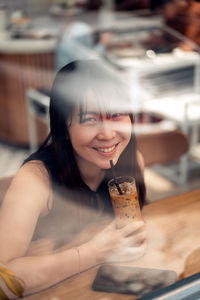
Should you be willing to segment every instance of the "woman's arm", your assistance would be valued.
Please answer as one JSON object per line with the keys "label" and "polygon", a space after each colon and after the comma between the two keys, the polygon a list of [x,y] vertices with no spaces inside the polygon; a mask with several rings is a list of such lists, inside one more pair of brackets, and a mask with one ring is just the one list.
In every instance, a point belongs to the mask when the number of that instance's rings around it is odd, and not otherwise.
{"label": "woman's arm", "polygon": [[[26,253],[29,247],[35,228],[39,216],[47,214],[47,203],[51,193],[50,184],[48,178],[47,172],[42,174],[41,169],[37,167],[37,164],[30,163],[23,166],[15,177],[11,185],[3,202],[0,212],[0,261],[7,268],[13,271],[16,276],[20,278],[25,282],[26,288],[25,293],[35,292],[52,285],[62,280],[79,272],[79,267],[82,270],[88,268],[96,263],[94,253],[90,253],[91,248],[88,244],[84,244],[79,247],[79,253],[75,248],[47,255],[27,257]],[[81,265],[79,265],[79,255],[81,255]]]}
{"label": "woman's arm", "polygon": [[[25,282],[25,294],[36,292],[49,287],[77,273],[85,270],[112,257],[112,253],[121,260],[133,260],[144,253],[145,245],[145,237],[144,224],[141,222],[134,222],[122,229],[117,230],[114,222],[88,241],[77,247],[69,249],[53,252],[47,255],[35,256],[26,256],[35,228],[39,216],[47,214],[47,203],[51,193],[49,182],[41,172],[33,172],[31,165],[27,164],[20,169],[13,182],[4,200],[0,213],[0,243],[1,247],[0,256],[0,261],[7,268],[14,272],[14,274]],[[126,251],[122,253],[119,249],[123,250],[128,248],[128,254]],[[8,294],[11,298],[11,293],[5,290]]]}
{"label": "woman's arm", "polygon": [[7,262],[6,267],[14,272],[17,277],[22,279],[25,283],[25,294],[36,292],[49,287],[63,280],[98,264],[106,261],[109,262],[123,262],[132,261],[139,258],[144,254],[146,247],[146,234],[143,222],[135,222],[131,223],[122,229],[117,231],[115,222],[112,222],[111,224],[97,234],[88,242],[77,247],[43,256],[25,257],[20,257]]}
{"label": "woman's arm", "polygon": [[6,268],[12,270],[17,277],[21,279],[25,282],[25,294],[36,292],[49,287],[65,279],[89,268],[97,264],[96,256],[95,255],[91,244],[89,243],[83,244],[76,248],[69,249],[65,251],[58,252],[47,255],[42,256],[22,257],[16,258],[6,263]]}

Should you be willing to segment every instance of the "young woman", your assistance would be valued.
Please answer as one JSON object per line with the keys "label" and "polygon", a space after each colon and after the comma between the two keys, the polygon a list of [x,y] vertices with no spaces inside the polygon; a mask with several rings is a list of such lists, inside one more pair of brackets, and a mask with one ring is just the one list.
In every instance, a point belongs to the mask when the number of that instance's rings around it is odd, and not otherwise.
{"label": "young woman", "polygon": [[[136,143],[133,132],[133,116],[128,111],[129,107],[128,90],[116,74],[97,60],[75,61],[64,67],[57,74],[52,88],[50,100],[50,133],[47,139],[37,152],[31,155],[24,163],[16,175],[3,202],[0,212],[0,261],[9,269],[25,282],[25,294],[39,291],[82,271],[101,263],[115,261],[120,262],[138,259],[144,252],[146,237],[143,222],[133,222],[121,229],[116,229],[112,207],[108,192],[107,183],[112,176],[110,169],[110,159],[114,163],[117,175],[132,175],[136,180],[141,208],[145,200],[145,187],[142,173],[143,165],[142,157],[136,149]],[[109,225],[105,221],[103,216],[109,216]]]}

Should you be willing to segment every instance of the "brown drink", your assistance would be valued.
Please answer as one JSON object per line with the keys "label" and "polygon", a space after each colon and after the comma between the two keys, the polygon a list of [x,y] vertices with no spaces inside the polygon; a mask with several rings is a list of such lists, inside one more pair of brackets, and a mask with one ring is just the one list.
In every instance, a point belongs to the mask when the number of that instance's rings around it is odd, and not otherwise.
{"label": "brown drink", "polygon": [[140,208],[135,181],[134,177],[128,176],[125,176],[121,177],[117,177],[116,180],[117,181],[122,192],[122,196],[119,192],[116,186],[114,178],[108,182],[108,186],[111,199],[112,199],[112,203],[117,221],[117,228],[121,228],[129,223],[133,221],[137,221],[142,220],[142,218]]}

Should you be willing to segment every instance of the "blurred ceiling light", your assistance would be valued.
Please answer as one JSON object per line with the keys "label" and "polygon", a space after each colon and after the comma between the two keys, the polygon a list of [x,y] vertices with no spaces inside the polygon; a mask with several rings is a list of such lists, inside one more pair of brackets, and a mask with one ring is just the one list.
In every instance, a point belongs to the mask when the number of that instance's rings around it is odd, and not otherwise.
{"label": "blurred ceiling light", "polygon": [[152,50],[148,50],[147,49],[146,54],[147,57],[152,59],[156,57],[156,53]]}

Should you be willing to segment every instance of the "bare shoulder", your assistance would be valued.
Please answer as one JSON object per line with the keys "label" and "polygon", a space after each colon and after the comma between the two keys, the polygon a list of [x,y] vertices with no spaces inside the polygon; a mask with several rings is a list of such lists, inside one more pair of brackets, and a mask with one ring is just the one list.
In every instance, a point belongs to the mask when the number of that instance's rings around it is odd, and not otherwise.
{"label": "bare shoulder", "polygon": [[13,201],[18,199],[19,203],[26,201],[30,206],[33,201],[38,208],[40,212],[39,214],[45,214],[46,208],[48,207],[47,203],[51,197],[51,184],[49,175],[43,163],[39,161],[32,161],[27,163],[22,166],[14,177],[9,188],[7,193],[5,199],[10,199],[7,201]]}
{"label": "bare shoulder", "polygon": [[142,174],[144,174],[145,164],[143,156],[140,151],[137,151],[137,157],[140,168],[142,172]]}
{"label": "bare shoulder", "polygon": [[[41,161],[33,160],[35,161],[31,161],[25,164],[20,168],[15,177],[14,180],[19,180],[20,177],[20,180],[29,180],[28,176],[29,177],[31,177],[34,181],[42,183],[43,185],[50,186],[50,178],[47,170],[43,163]],[[29,183],[30,185],[30,182]]]}

